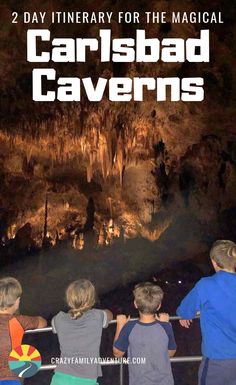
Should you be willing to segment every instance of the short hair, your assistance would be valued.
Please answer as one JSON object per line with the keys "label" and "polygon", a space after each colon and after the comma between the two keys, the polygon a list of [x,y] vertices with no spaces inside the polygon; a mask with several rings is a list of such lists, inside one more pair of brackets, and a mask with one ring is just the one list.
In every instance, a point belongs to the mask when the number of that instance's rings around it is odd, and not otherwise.
{"label": "short hair", "polygon": [[72,319],[76,319],[80,317],[87,311],[91,309],[94,305],[96,301],[96,293],[94,285],[88,280],[84,279],[80,279],[71,283],[68,287],[66,291],[66,302],[70,309],[69,312]]}
{"label": "short hair", "polygon": [[0,279],[0,309],[3,310],[7,309],[14,305],[16,301],[22,294],[22,288],[20,282],[16,279],[12,277],[7,277]]}
{"label": "short hair", "polygon": [[229,240],[217,240],[213,245],[210,251],[210,258],[217,263],[218,266],[223,269],[235,269],[236,267],[236,244],[233,242]]}
{"label": "short hair", "polygon": [[139,311],[144,314],[154,314],[158,311],[157,310],[161,304],[164,294],[162,289],[158,286],[150,282],[145,282],[137,285],[135,287],[133,292],[136,305]]}

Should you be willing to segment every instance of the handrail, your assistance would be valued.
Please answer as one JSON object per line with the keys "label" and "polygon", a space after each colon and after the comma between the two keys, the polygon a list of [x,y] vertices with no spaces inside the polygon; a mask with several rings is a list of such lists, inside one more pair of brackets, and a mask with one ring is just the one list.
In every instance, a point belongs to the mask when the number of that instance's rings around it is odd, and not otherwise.
{"label": "handrail", "polygon": [[[52,327],[44,327],[46,328],[42,328],[31,330],[29,330],[25,331],[25,334],[32,334],[37,333],[50,332],[52,331]],[[182,318],[178,316],[170,316],[170,321],[172,321],[181,320]],[[117,323],[116,319],[109,321],[109,325],[115,324]],[[132,318],[129,320],[138,320],[138,318]],[[199,319],[199,316],[195,317],[193,318],[195,319]]]}
{"label": "handrail", "polygon": [[[120,385],[124,385],[124,362],[110,359],[109,361],[103,362],[102,363],[102,358],[101,361],[101,366],[105,366],[118,365],[120,366],[119,379],[119,381]],[[202,360],[202,356],[183,356],[181,357],[176,357],[170,358],[170,362],[173,363],[196,362],[200,362]],[[47,328],[42,328],[33,330],[29,330],[25,331],[25,334],[33,334],[37,333],[50,332],[52,331],[52,327],[45,327]],[[42,365],[39,370],[42,371],[47,371],[56,369],[57,365],[49,364],[45,364],[47,365]],[[171,315],[170,320],[171,321],[181,320],[181,317],[177,316],[172,316]],[[109,326],[111,324],[115,324],[118,322],[115,320],[113,320],[109,322]],[[130,320],[136,320],[139,318],[133,318]],[[198,316],[193,319],[197,319],[200,317]]]}
{"label": "handrail", "polygon": [[[176,357],[170,358],[170,360],[172,363],[176,363],[193,362],[198,362],[202,360],[202,356],[184,356],[180,357]],[[38,370],[43,371],[54,370],[57,366],[58,365],[47,364],[49,365],[42,365],[40,369]],[[104,363],[101,362],[101,366],[111,366],[120,365],[122,364],[116,360],[111,360]],[[123,363],[122,363],[123,366],[125,364]]]}

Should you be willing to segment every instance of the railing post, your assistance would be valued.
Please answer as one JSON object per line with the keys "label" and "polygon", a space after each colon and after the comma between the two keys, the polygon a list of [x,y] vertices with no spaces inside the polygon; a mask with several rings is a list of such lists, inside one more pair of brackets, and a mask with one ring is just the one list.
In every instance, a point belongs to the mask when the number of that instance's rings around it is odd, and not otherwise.
{"label": "railing post", "polygon": [[120,385],[124,385],[124,368],[122,359],[121,358],[120,369]]}

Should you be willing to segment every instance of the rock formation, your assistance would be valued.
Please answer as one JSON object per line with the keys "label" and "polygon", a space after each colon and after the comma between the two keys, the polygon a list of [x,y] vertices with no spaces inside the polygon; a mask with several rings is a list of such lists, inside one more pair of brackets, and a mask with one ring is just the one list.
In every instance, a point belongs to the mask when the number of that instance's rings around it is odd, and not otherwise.
{"label": "rock formation", "polygon": [[[188,63],[127,63],[119,65],[115,63],[104,64],[96,61],[96,53],[91,54],[87,63],[79,64],[56,65],[58,72],[80,76],[90,75],[95,79],[99,76],[154,76],[203,76],[205,80],[205,100],[201,103],[167,102],[158,104],[150,94],[145,95],[145,102],[112,103],[105,97],[101,103],[90,103],[84,100],[80,103],[33,103],[31,96],[31,75],[32,65],[25,60],[26,30],[29,26],[9,24],[9,16],[12,11],[8,1],[3,1],[1,7],[5,19],[0,32],[3,48],[0,53],[1,65],[0,153],[1,175],[0,198],[0,214],[2,243],[10,240],[25,224],[30,224],[32,240],[40,246],[44,226],[46,193],[48,197],[48,215],[47,219],[48,239],[70,239],[76,246],[80,240],[79,250],[86,241],[80,234],[84,231],[88,217],[86,209],[91,198],[94,203],[94,230],[99,244],[104,243],[111,218],[117,228],[117,234],[124,234],[125,239],[140,236],[156,241],[177,216],[187,210],[207,228],[212,228],[220,235],[218,223],[225,210],[231,210],[235,205],[236,163],[235,95],[236,79],[233,71],[235,67],[233,23],[236,12],[227,1],[222,5],[225,21],[224,25],[211,25],[211,62],[198,64]],[[151,37],[179,36],[184,38],[198,35],[199,25],[189,24],[141,25]],[[148,3],[141,1],[139,6],[141,11],[156,10],[204,10],[201,1],[170,2],[154,0]],[[70,36],[92,36],[98,32],[100,25],[69,25],[62,35]],[[136,2],[115,1],[101,2],[101,9],[117,11],[121,9],[135,10]],[[51,2],[40,2],[40,10],[44,7],[49,10],[78,8],[78,2],[66,2],[62,0],[55,0]],[[132,35],[136,26],[116,23],[114,19],[111,25],[113,36]],[[17,5],[17,11],[39,9],[39,2],[25,0]],[[80,8],[96,10],[97,2],[79,1]],[[61,25],[48,26],[54,36],[62,33]]]}

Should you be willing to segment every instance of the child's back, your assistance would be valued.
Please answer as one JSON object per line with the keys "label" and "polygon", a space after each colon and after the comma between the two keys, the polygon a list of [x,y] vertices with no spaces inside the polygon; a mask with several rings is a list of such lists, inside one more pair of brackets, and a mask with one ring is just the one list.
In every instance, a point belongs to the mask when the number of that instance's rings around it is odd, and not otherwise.
{"label": "child's back", "polygon": [[203,338],[203,343],[202,347],[204,356],[214,359],[227,359],[236,358],[236,273],[230,273],[222,270],[210,277],[202,278],[188,296],[182,301],[181,305],[177,310],[177,314],[187,319],[190,319],[196,316],[197,311],[200,311],[201,315],[201,327]]}
{"label": "child's back", "polygon": [[38,328],[39,320],[38,322],[38,317],[20,316],[16,316],[8,314],[4,315],[0,314],[0,380],[5,379],[15,379],[19,378],[13,374],[9,368],[8,363],[8,358],[11,350],[21,345],[24,333],[25,330]]}
{"label": "child's back", "polygon": [[199,369],[199,385],[203,384],[208,385],[236,385],[236,284],[236,276],[235,272],[236,262],[236,244],[230,241],[221,240],[214,243],[210,253],[211,260],[216,272],[213,276],[201,279],[182,301],[177,310],[177,314],[183,318],[180,322],[182,326],[189,327],[191,319],[200,311],[200,321],[202,336],[202,347],[203,359]]}
{"label": "child's back", "polygon": [[140,317],[138,321],[127,321],[126,317],[121,315],[117,317],[117,327],[113,350],[115,357],[122,357],[127,350],[129,361],[129,385],[174,385],[169,356],[174,355],[176,348],[175,340],[171,324],[168,322],[161,322],[157,320],[155,314],[160,307],[163,296],[162,290],[157,286],[147,282],[136,286],[134,291],[135,305],[139,312]]}
{"label": "child's back", "polygon": [[[115,347],[122,351],[128,350],[128,356],[130,360],[129,371],[129,385],[172,385],[174,384],[168,350],[174,350],[176,347],[173,337],[172,327],[169,323],[156,321],[149,323],[143,323],[139,321],[129,321],[122,330],[121,338],[115,343]],[[144,358],[143,362],[140,360]]]}
{"label": "child's back", "polygon": [[40,328],[46,326],[46,321],[40,317],[33,317],[14,314],[18,311],[22,289],[20,283],[15,278],[7,277],[0,279],[0,380],[11,380],[19,378],[9,369],[8,362],[8,358],[11,351],[21,345],[25,330]]}
{"label": "child's back", "polygon": [[[101,371],[100,366],[96,363],[92,363],[92,358],[98,358],[99,356],[102,329],[108,325],[108,319],[104,310],[92,309],[85,312],[82,316],[77,319],[72,319],[69,313],[60,312],[53,320],[53,326],[54,330],[58,335],[60,345],[61,355],[60,363],[57,367],[56,372],[60,372],[71,375],[88,378],[96,378],[101,375]],[[78,363],[74,361],[78,359]]]}
{"label": "child's back", "polygon": [[99,360],[102,329],[107,326],[113,315],[107,310],[106,311],[92,308],[95,302],[95,289],[91,282],[87,280],[81,279],[70,284],[66,292],[67,303],[70,309],[68,313],[60,312],[53,318],[52,322],[53,330],[58,336],[60,346],[61,354],[55,373],[52,380],[51,385],[78,385],[82,384],[95,385],[98,377],[102,375]]}

